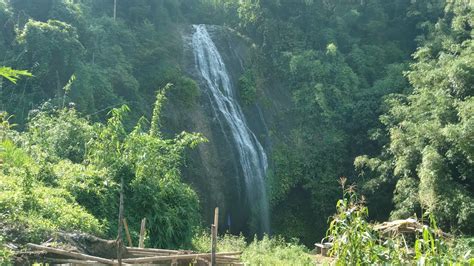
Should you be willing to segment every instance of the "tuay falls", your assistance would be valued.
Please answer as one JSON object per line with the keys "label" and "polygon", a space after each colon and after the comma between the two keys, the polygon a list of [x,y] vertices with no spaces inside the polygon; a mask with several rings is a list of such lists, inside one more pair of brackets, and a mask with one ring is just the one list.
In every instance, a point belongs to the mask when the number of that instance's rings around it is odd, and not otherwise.
{"label": "tuay falls", "polygon": [[269,209],[265,181],[268,166],[267,157],[264,149],[259,141],[249,127],[239,104],[237,98],[231,79],[221,55],[207,30],[206,25],[193,25],[194,32],[192,34],[192,46],[196,69],[199,76],[201,89],[207,93],[210,99],[213,114],[218,121],[222,129],[222,133],[230,132],[229,137],[236,152],[241,169],[241,175],[244,195],[242,204],[248,209],[251,214],[249,223],[260,233],[270,233]]}

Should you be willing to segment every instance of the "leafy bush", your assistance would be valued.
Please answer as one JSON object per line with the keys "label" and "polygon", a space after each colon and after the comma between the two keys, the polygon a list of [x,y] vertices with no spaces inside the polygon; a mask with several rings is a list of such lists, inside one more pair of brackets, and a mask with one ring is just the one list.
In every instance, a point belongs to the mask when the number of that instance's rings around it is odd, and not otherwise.
{"label": "leafy bush", "polygon": [[104,168],[99,168],[90,164],[89,165],[75,164],[67,160],[62,160],[53,166],[53,171],[59,186],[65,189],[71,193],[79,204],[85,208],[97,218],[102,219],[111,219],[115,218],[115,213],[118,207],[116,201],[119,190],[119,186],[112,178],[110,173]]}
{"label": "leafy bush", "polygon": [[200,92],[198,84],[193,79],[183,76],[179,76],[176,80],[174,86],[175,84],[175,90],[174,88],[171,92],[174,97],[172,98],[178,100],[184,104],[184,106],[192,106],[195,102],[196,98],[199,96]]}
{"label": "leafy bush", "polygon": [[185,149],[194,147],[205,139],[198,134],[181,133],[172,139],[164,139],[160,133],[159,118],[165,98],[163,92],[158,95],[150,129],[146,129],[145,118],[141,119],[131,133],[127,132],[122,122],[125,114],[129,110],[126,106],[113,110],[107,124],[93,124],[78,115],[74,109],[58,109],[48,103],[39,110],[32,112],[25,132],[17,132],[11,129],[6,114],[1,115],[0,159],[3,161],[0,184],[0,214],[10,227],[14,228],[26,235],[22,242],[30,241],[38,242],[57,230],[71,231],[77,230],[103,236],[115,236],[117,229],[117,218],[119,191],[119,183],[124,179],[125,213],[133,237],[138,236],[140,220],[145,216],[148,221],[148,238],[150,246],[174,248],[190,245],[193,234],[192,229],[199,224],[199,201],[196,193],[191,187],[181,182],[180,169]]}
{"label": "leafy bush", "polygon": [[249,70],[248,70],[239,78],[238,83],[240,98],[245,105],[249,105],[254,103],[256,99],[257,95],[257,88],[255,83],[255,79],[251,71]]}
{"label": "leafy bush", "polygon": [[93,132],[90,123],[84,118],[79,117],[75,109],[61,109],[57,110],[48,102],[43,105],[41,109],[31,112],[30,119],[28,123],[28,130],[25,135],[26,146],[29,149],[37,149],[32,153],[38,157],[42,156],[46,160],[55,162],[61,159],[68,159],[74,162],[79,163],[84,160],[86,144],[92,137]]}
{"label": "leafy bush", "polygon": [[103,231],[103,227],[99,221],[76,202],[73,196],[67,191],[63,189],[46,187],[37,182],[32,183],[26,191],[23,178],[16,175],[8,175],[0,174],[0,216],[5,223],[10,227],[20,231],[28,241],[37,242],[43,240],[56,230],[71,231],[76,230],[101,235]]}
{"label": "leafy bush", "polygon": [[[125,207],[125,212],[130,223],[138,225],[143,217],[147,217],[148,225],[149,244],[154,247],[178,248],[190,245],[193,234],[192,229],[199,224],[199,200],[194,190],[189,186],[181,182],[180,170],[183,160],[183,153],[186,148],[192,148],[206,140],[199,134],[192,134],[184,132],[172,139],[163,139],[160,130],[160,115],[164,103],[166,90],[163,90],[157,97],[149,130],[145,130],[147,126],[144,119],[140,119],[132,133],[127,133],[122,121],[129,110],[127,106],[111,110],[111,116],[105,125],[97,126],[96,137],[89,142],[87,160],[100,168],[102,167],[107,169],[115,182],[124,182],[124,195],[127,200]],[[137,235],[139,227],[131,226],[132,235]]]}

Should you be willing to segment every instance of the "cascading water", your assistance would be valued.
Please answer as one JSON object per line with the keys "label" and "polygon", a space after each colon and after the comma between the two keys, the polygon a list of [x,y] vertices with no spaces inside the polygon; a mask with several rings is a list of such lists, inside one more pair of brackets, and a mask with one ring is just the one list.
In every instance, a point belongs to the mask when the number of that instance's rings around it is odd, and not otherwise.
{"label": "cascading water", "polygon": [[269,233],[269,210],[265,184],[265,178],[268,165],[267,156],[262,146],[254,134],[247,125],[246,120],[240,107],[236,99],[231,81],[225,65],[221,56],[210,36],[205,25],[194,25],[195,32],[192,37],[192,43],[196,67],[206,87],[209,91],[213,110],[218,120],[229,128],[235,147],[237,151],[244,179],[246,196],[251,212],[258,215],[257,219],[250,222],[257,226],[260,232],[265,232]]}

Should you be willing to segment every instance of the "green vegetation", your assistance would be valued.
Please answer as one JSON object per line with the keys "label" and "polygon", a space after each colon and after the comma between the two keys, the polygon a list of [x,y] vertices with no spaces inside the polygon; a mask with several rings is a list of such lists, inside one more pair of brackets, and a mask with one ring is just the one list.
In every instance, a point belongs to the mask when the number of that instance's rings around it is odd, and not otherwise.
{"label": "green vegetation", "polygon": [[[195,186],[204,176],[182,177],[187,158],[196,158],[186,152],[207,140],[200,134],[181,132],[191,122],[208,131],[197,111],[202,97],[198,82],[186,74],[183,37],[190,23],[224,25],[248,41],[249,56],[243,60],[244,72],[232,74],[243,111],[250,116],[257,104],[267,124],[256,132],[265,136],[270,168],[267,180],[273,236],[255,240],[252,235],[239,236],[223,235],[217,248],[221,251],[243,251],[243,260],[252,265],[311,264],[307,248],[327,236],[333,243],[332,255],[338,264],[436,264],[473,263],[472,257],[474,226],[474,89],[474,5],[468,0],[391,1],[379,0],[344,1],[284,0],[152,0],[118,1],[117,18],[112,18],[113,0],[0,0],[0,234],[0,265],[12,254],[4,243],[41,242],[59,230],[85,232],[108,238],[116,238],[120,183],[124,183],[125,213],[134,241],[138,238],[140,220],[146,216],[148,223],[147,246],[167,248],[193,248],[209,252],[209,235],[195,230],[204,226],[201,195]],[[385,236],[374,230],[375,222],[421,216],[431,223],[410,240],[401,235]],[[360,196],[346,186],[342,200],[337,179],[346,175],[349,182],[358,185]],[[213,157],[212,150],[198,150],[203,158]],[[228,206],[232,203],[206,199],[207,203]],[[222,158],[222,168],[233,164],[228,158]],[[446,232],[450,237],[441,236],[439,230]]]}
{"label": "green vegetation", "polygon": [[[278,119],[292,121],[278,124],[274,130],[273,171],[269,181],[274,212],[273,227],[276,233],[289,237],[298,237],[307,245],[323,237],[327,217],[336,211],[333,206],[339,195],[335,176],[346,176],[361,186],[361,191],[367,198],[371,219],[405,218],[417,213],[420,217],[423,210],[435,214],[442,228],[472,234],[473,205],[472,114],[473,57],[472,48],[473,6],[466,1],[260,1],[247,0],[237,6],[240,23],[236,26],[255,41],[258,54],[255,58],[258,90],[280,86],[286,87],[292,98],[292,106],[277,115]],[[228,8],[227,1],[219,1],[223,9]]]}
{"label": "green vegetation", "polygon": [[253,76],[251,71],[246,71],[239,79],[238,88],[239,86],[240,97],[242,102],[246,105],[250,105],[255,103],[257,95],[257,89],[255,85],[255,80]]}
{"label": "green vegetation", "polygon": [[329,253],[336,258],[336,265],[378,265],[387,263],[401,265],[451,265],[455,263],[462,265],[469,265],[474,263],[474,259],[471,254],[472,246],[465,245],[462,240],[458,240],[444,234],[437,226],[434,215],[430,214],[429,219],[430,225],[423,226],[422,231],[412,232],[416,234],[414,241],[407,235],[396,231],[385,235],[375,230],[373,225],[367,222],[368,209],[364,204],[363,199],[360,199],[354,190],[354,186],[345,187],[346,179],[342,177],[341,181],[344,197],[337,204],[337,211],[330,224],[327,237],[333,245]]}
{"label": "green vegetation", "polygon": [[[113,8],[113,1],[56,1],[50,0],[30,1],[1,1],[0,3],[0,22],[3,26],[0,36],[0,63],[18,69],[27,69],[35,78],[20,80],[15,90],[11,84],[3,84],[1,98],[10,100],[3,102],[3,109],[15,115],[14,120],[22,125],[28,119],[28,110],[39,107],[44,101],[51,99],[52,103],[60,106],[63,101],[74,102],[79,111],[97,121],[105,121],[108,112],[113,108],[126,103],[132,108],[131,119],[126,124],[131,127],[134,120],[151,113],[155,88],[165,86],[169,81],[178,85],[184,77],[179,70],[179,60],[181,53],[181,37],[175,22],[182,19],[179,0],[125,2],[118,5],[118,18],[115,22],[110,16]],[[62,90],[73,74],[77,80],[72,84],[69,94]]]}
{"label": "green vegetation", "polygon": [[[48,104],[43,105],[42,109],[32,113],[24,133],[11,129],[5,114],[3,115],[1,147],[0,157],[3,162],[0,183],[0,213],[5,227],[7,240],[14,238],[9,232],[20,232],[27,241],[39,242],[58,230],[72,231],[76,230],[110,237],[116,234],[118,184],[121,178],[125,179],[125,211],[127,219],[137,225],[142,218],[146,217],[150,224],[148,228],[150,245],[179,247],[189,245],[193,234],[192,228],[199,224],[198,199],[194,191],[180,180],[180,166],[183,160],[183,151],[188,147],[193,147],[205,140],[198,134],[181,133],[173,139],[162,139],[159,129],[152,127],[159,122],[159,110],[164,103],[164,97],[158,97],[155,107],[152,126],[148,131],[145,119],[141,119],[132,132],[127,132],[121,122],[129,109],[125,106],[112,110],[106,124],[96,123],[92,124],[80,116],[75,109],[54,109]],[[132,235],[137,236],[139,228],[131,226]]]}
{"label": "green vegetation", "polygon": [[[250,265],[313,265],[312,259],[308,252],[308,249],[302,245],[297,243],[296,240],[287,243],[282,237],[270,237],[266,235],[261,239],[254,238],[248,245],[243,235],[237,236],[226,234],[218,238],[217,249],[218,252],[234,252],[236,251],[243,252],[242,257],[243,262]],[[211,235],[202,231],[193,237],[193,249],[203,252],[210,252],[211,248],[210,243]]]}
{"label": "green vegetation", "polygon": [[474,233],[474,226],[470,221],[474,220],[473,175],[473,151],[472,147],[473,121],[472,113],[474,109],[472,80],[474,72],[474,45],[470,36],[472,24],[472,10],[463,8],[462,4],[456,2],[446,6],[446,17],[437,22],[425,45],[419,48],[414,55],[415,61],[406,75],[413,89],[412,93],[408,95],[393,94],[386,98],[387,112],[380,118],[385,128],[387,140],[380,157],[370,158],[366,156],[356,158],[356,166],[361,169],[367,181],[367,187],[395,185],[393,200],[395,206],[391,213],[392,218],[406,217],[425,210],[435,214],[442,228],[450,228],[470,234]]}
{"label": "green vegetation", "polygon": [[0,248],[0,264],[7,264],[10,260],[10,259],[13,254],[13,252],[9,248],[4,246],[5,244],[2,237],[0,237],[0,244],[2,245]]}

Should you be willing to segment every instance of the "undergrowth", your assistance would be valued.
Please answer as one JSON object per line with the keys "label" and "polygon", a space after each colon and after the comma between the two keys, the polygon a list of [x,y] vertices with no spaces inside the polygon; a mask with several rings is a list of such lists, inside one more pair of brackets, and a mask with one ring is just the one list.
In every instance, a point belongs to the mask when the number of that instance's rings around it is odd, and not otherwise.
{"label": "undergrowth", "polygon": [[364,199],[358,196],[353,186],[345,187],[346,179],[342,178],[341,182],[343,193],[343,198],[337,202],[337,211],[330,223],[326,238],[333,244],[329,254],[336,259],[336,265],[377,265],[384,264],[407,265],[474,265],[472,254],[472,240],[457,239],[453,236],[444,233],[438,228],[434,215],[428,214],[429,225],[424,225],[421,230],[415,231],[414,240],[407,239],[404,234],[399,233],[384,235],[375,230],[373,225],[366,220],[368,216],[368,209],[364,204]]}
{"label": "undergrowth", "polygon": [[[243,235],[236,236],[229,234],[225,234],[218,237],[217,252],[243,252],[241,257],[243,262],[247,265],[313,265],[308,249],[302,245],[298,244],[296,240],[287,243],[283,237],[275,236],[271,237],[266,235],[261,239],[254,238],[248,245]],[[211,240],[210,234],[204,231],[200,231],[193,239],[193,248],[198,251],[203,252],[209,252],[211,248],[210,244]]]}

